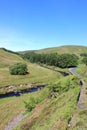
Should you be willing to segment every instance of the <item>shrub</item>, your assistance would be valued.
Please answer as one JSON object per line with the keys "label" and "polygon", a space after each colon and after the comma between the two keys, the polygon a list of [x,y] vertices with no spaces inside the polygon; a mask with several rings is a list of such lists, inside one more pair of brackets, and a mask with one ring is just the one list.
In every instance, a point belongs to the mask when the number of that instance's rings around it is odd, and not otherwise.
{"label": "shrub", "polygon": [[49,91],[49,97],[55,97],[55,98],[59,95],[57,94],[61,94],[62,88],[60,81],[59,83],[50,84],[48,87]]}
{"label": "shrub", "polygon": [[44,88],[42,91],[38,92],[37,96],[35,97],[34,98],[31,94],[31,97],[30,97],[28,102],[24,101],[25,107],[27,112],[30,112],[35,108],[37,104],[41,103],[42,101],[48,97],[49,93],[48,88]]}
{"label": "shrub", "polygon": [[60,81],[56,83],[51,84],[48,86],[49,92],[49,97],[55,97],[56,99],[56,97],[64,92],[68,91],[71,87],[73,87],[71,83],[71,79],[69,77],[64,83],[64,84]]}
{"label": "shrub", "polygon": [[17,63],[13,65],[11,67],[10,65],[9,71],[10,69],[10,74],[15,75],[23,75],[27,74],[28,68],[27,70],[27,65],[23,63]]}
{"label": "shrub", "polygon": [[26,110],[29,112],[30,112],[35,108],[36,104],[36,100],[32,97],[31,97],[29,102],[24,101]]}

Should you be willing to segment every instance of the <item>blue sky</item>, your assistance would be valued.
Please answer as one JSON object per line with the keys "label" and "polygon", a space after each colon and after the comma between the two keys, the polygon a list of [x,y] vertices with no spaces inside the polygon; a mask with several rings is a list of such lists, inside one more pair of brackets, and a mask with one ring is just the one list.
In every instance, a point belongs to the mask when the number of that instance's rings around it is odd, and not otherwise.
{"label": "blue sky", "polygon": [[82,45],[86,46],[87,44],[87,0],[0,0],[0,47],[4,47],[6,48],[14,51],[40,49],[44,48],[60,46],[65,45]]}

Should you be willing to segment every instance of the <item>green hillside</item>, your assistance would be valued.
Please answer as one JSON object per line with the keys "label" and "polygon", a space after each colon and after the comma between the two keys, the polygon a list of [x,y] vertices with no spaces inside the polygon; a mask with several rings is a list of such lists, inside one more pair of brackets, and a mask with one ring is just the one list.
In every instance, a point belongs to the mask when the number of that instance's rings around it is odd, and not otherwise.
{"label": "green hillside", "polygon": [[[30,101],[31,101],[35,103],[33,99],[37,100],[37,103],[35,107],[31,112],[27,111],[27,117],[22,120],[15,129],[16,130],[70,130],[78,130],[76,129],[83,130],[79,127],[84,128],[84,130],[86,130],[87,129],[86,122],[87,118],[86,116],[87,112],[87,108],[86,106],[85,109],[79,109],[77,106],[78,102],[78,98],[80,90],[80,79],[73,75],[73,76],[69,75],[65,76],[61,74],[64,72],[68,72],[69,73],[68,69],[61,69],[57,67],[51,66],[44,67],[34,63],[34,64],[31,63],[26,61],[20,57],[21,56],[17,54],[2,48],[0,51],[0,94],[6,93],[9,92],[14,91],[14,89],[19,90],[31,87],[38,84],[48,84],[44,89],[34,93],[21,94],[20,96],[9,97],[0,99],[0,129],[3,130],[8,123],[12,121],[21,113],[25,113],[26,111],[25,102],[29,103],[31,106]],[[81,53],[87,53],[87,47],[78,46],[64,46],[62,47],[54,48],[39,50],[35,52],[40,53],[51,53],[55,52],[60,53],[73,53],[73,52],[78,55]],[[10,75],[9,70],[9,66],[17,62],[24,62],[27,64],[29,73],[26,75]],[[83,76],[83,80],[87,83],[87,66],[86,66],[82,64],[78,65],[77,71],[79,74]],[[53,87],[51,90],[56,90],[57,90],[56,97],[53,97],[55,93],[50,93],[50,88]],[[70,121],[72,114],[74,118],[74,121],[72,117],[72,125],[69,129],[68,125]],[[87,84],[86,86],[86,97],[87,95]],[[85,103],[87,107],[87,104],[87,102],[82,102]],[[55,89],[56,84],[58,85]]]}
{"label": "green hillside", "polygon": [[[83,78],[86,84],[86,93],[84,90],[82,100],[84,101],[79,103],[82,103],[79,105],[84,106],[83,108],[78,106],[78,101],[80,89],[79,79],[71,80],[70,87],[69,85],[69,90],[61,93],[57,98],[52,98],[50,99],[48,98],[38,105],[36,107],[32,112],[31,114],[27,116],[15,130],[41,130],[39,129],[44,130],[87,130],[87,124],[86,122],[87,118],[86,113],[87,115],[87,66],[81,65],[77,68],[77,72],[78,72],[85,77]],[[67,85],[66,83],[71,76],[66,77],[60,79],[60,80],[63,86],[66,84]],[[85,94],[85,98],[84,96]]]}
{"label": "green hillside", "polygon": [[68,53],[72,54],[73,53],[79,55],[82,53],[87,53],[87,47],[83,46],[62,46],[60,47],[56,47],[43,49],[35,51],[37,53],[55,53],[56,52],[60,54],[64,53]]}
{"label": "green hillside", "polygon": [[[52,71],[48,69],[42,67],[36,64],[34,64],[27,62],[20,57],[19,55],[15,54],[14,54],[11,52],[6,51],[8,50],[0,49],[0,80],[1,78],[0,85],[0,93],[3,93],[3,91],[5,92],[9,90],[7,88],[12,85],[12,86],[16,85],[16,88],[19,89],[20,89],[20,84],[23,84],[23,87],[26,88],[26,85],[24,84],[28,83],[37,84],[41,84],[45,83],[46,84],[52,81],[56,81],[60,76],[61,78],[61,74],[57,72]],[[18,62],[25,62],[27,64],[28,68],[28,70],[29,74],[25,75],[17,76],[19,75],[11,75],[9,72],[9,66],[15,63],[17,63]],[[21,89],[23,89],[22,87]]]}
{"label": "green hillside", "polygon": [[22,62],[23,60],[21,57],[13,52],[7,50],[3,48],[0,48],[0,68],[3,67],[11,65],[17,62]]}
{"label": "green hillside", "polygon": [[[41,103],[42,104],[37,105],[33,112],[26,118],[22,121],[20,126],[15,129],[18,130],[66,130],[68,126],[68,122],[75,108],[77,103],[77,99],[80,89],[79,84],[74,81],[70,81],[72,82],[70,86],[70,89],[67,91],[63,92],[60,94],[59,94],[57,98],[48,98]],[[62,85],[63,85],[67,82],[68,78],[67,77],[62,79],[61,78]]]}
{"label": "green hillside", "polygon": [[[18,55],[8,51],[4,49],[0,49],[0,94],[6,93],[12,91],[14,91],[14,89],[18,90],[27,88],[32,87],[30,84],[36,85],[39,84],[48,84],[52,82],[54,82],[61,78],[63,76],[60,73],[52,71],[52,70],[45,68],[42,67],[36,64],[33,64],[25,61]],[[24,101],[29,101],[29,97],[31,96],[30,92],[29,94],[24,94],[18,97],[14,96],[15,97],[10,97],[2,99],[0,99],[0,130],[4,130],[5,125],[7,125],[9,121],[13,120],[17,115],[24,111],[25,111],[25,106]],[[19,75],[10,75],[9,70],[9,66],[17,62],[26,62],[27,66],[28,66],[28,70],[29,74],[25,75],[17,76]],[[33,93],[34,97],[36,97],[40,95],[38,94],[40,93],[41,96],[41,92],[39,91],[39,93],[37,93]]]}

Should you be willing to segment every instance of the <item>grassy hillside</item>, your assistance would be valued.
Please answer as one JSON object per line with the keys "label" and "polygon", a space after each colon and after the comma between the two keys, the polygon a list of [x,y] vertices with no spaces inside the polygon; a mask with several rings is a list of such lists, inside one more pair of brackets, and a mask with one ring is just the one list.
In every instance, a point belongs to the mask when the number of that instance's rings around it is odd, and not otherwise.
{"label": "grassy hillside", "polygon": [[34,52],[39,53],[55,53],[56,52],[60,54],[64,53],[68,53],[72,54],[73,53],[79,55],[81,53],[87,53],[87,47],[81,46],[63,46],[59,47],[49,48],[39,50]]}
{"label": "grassy hillside", "polygon": [[[43,102],[37,106],[34,110],[32,114],[32,117],[31,115],[24,119],[21,123],[16,129],[17,130],[29,130],[27,129],[34,130],[68,130],[87,130],[87,122],[86,124],[87,118],[87,84],[87,66],[83,65],[79,65],[77,69],[77,72],[81,75],[83,76],[83,80],[85,81],[86,85],[86,92],[82,93],[86,96],[86,100],[84,96],[83,95],[83,100],[82,104],[79,105],[84,106],[84,108],[78,106],[78,100],[77,102],[79,91],[80,93],[80,85],[75,82],[77,81],[72,80],[72,85],[71,85],[69,90],[61,94],[55,99],[48,99]],[[67,78],[61,78],[61,80],[62,84],[66,84],[65,83],[69,77],[65,77]],[[77,80],[78,82],[80,81],[78,80]],[[73,89],[72,87],[73,84]],[[70,125],[67,124],[69,123]]]}
{"label": "grassy hillside", "polygon": [[[44,68],[36,64],[32,64],[23,60],[20,56],[7,51],[3,49],[0,49],[0,81],[0,93],[5,93],[9,91],[9,86],[15,86],[18,91],[18,89],[22,89],[30,86],[25,85],[28,83],[39,84],[48,84],[52,82],[54,82],[60,79],[63,76],[60,73],[56,72],[53,71],[46,68]],[[0,99],[0,129],[3,130],[5,126],[8,122],[12,120],[21,112],[25,110],[25,108],[24,101],[28,101],[31,94],[25,94],[18,97],[13,97],[2,99]],[[29,74],[25,75],[18,76],[10,75],[9,70],[9,66],[17,62],[26,62],[26,63],[28,67]],[[42,92],[38,92],[36,93],[32,93],[33,96],[36,97],[42,94]],[[20,86],[23,85],[22,87]]]}
{"label": "grassy hillside", "polygon": [[[63,75],[58,72],[45,68],[36,64],[33,64],[23,60],[20,56],[7,51],[3,49],[0,49],[0,80],[1,78],[0,85],[0,93],[4,93],[8,91],[9,86],[15,86],[17,90],[18,89],[23,89],[30,86],[25,85],[28,83],[37,84],[46,84],[57,83],[61,82],[63,88],[65,85],[67,88],[67,82],[69,78],[71,81],[71,83],[68,91],[65,91],[58,95],[57,98],[51,98],[45,97],[46,99],[36,106],[36,107],[21,123],[16,129],[17,130],[29,130],[27,129],[34,130],[66,130],[67,127],[70,119],[71,115],[76,112],[77,113],[76,122],[72,122],[73,126],[79,126],[75,128],[80,128],[81,125],[84,125],[85,128],[84,122],[84,120],[86,125],[86,123],[85,119],[87,119],[85,115],[87,112],[87,110],[81,111],[76,109],[77,103],[77,98],[80,90],[79,81],[80,80],[72,80],[71,76],[64,77]],[[8,98],[0,99],[0,130],[4,130],[5,125],[6,125],[16,117],[16,116],[25,111],[25,106],[24,101],[28,102],[29,101],[31,97],[37,98],[38,96],[39,98],[43,95],[48,94],[48,89],[44,88],[43,90],[30,94],[26,94],[16,97],[12,97]],[[38,53],[51,53],[49,52],[71,53],[75,52],[76,54],[85,53],[87,52],[87,47],[63,46],[65,47],[53,48],[44,50],[36,51]],[[29,74],[25,75],[18,76],[10,75],[9,70],[9,66],[17,62],[26,62],[28,69]],[[87,83],[87,66],[81,65],[80,65],[77,70],[80,74],[84,76],[84,79]],[[66,68],[65,70],[61,69],[52,67],[56,70],[68,72]]]}
{"label": "grassy hillside", "polygon": [[[13,96],[15,97],[3,98],[5,99],[0,99],[0,130],[4,130],[5,127],[8,123],[9,122],[13,120],[16,116],[25,111],[25,106],[24,101],[27,101],[28,102],[31,97],[31,94],[30,93],[22,95],[18,97]],[[39,91],[34,93],[32,93],[32,97],[36,97],[36,98],[40,96],[44,93],[46,93],[46,92],[44,89],[43,91]]]}
{"label": "grassy hillside", "polygon": [[[4,50],[2,49],[0,49],[0,80],[1,78],[0,85],[0,93],[2,93],[8,91],[8,87],[11,86],[17,85],[16,86],[17,89],[23,89],[23,87],[25,88],[28,86],[24,85],[27,83],[40,84],[47,83],[45,84],[52,82],[50,81],[55,81],[61,77],[61,74],[57,72],[52,71],[46,68],[44,68],[36,64],[32,64],[23,60],[20,56]],[[10,75],[9,70],[9,66],[17,62],[26,62],[27,66],[28,66],[28,70],[29,74],[25,75],[18,76],[14,75]],[[20,86],[20,84],[24,84],[22,88]]]}
{"label": "grassy hillside", "polygon": [[[1,78],[0,85],[0,93],[3,93],[3,91],[5,92],[9,89],[5,86],[17,85],[16,86],[17,89],[21,89],[20,84],[32,83],[33,84],[44,84],[42,83],[46,84],[49,83],[53,81],[55,81],[59,79],[60,79],[61,75],[60,73],[56,72],[53,71],[39,66],[40,65],[32,64],[29,63],[28,67],[29,73],[30,74],[18,76],[10,75],[9,70],[9,68],[8,67],[4,68],[1,68],[0,71],[0,80]],[[22,87],[26,88],[27,86],[25,85]]]}
{"label": "grassy hillside", "polygon": [[23,62],[23,59],[19,56],[18,55],[8,51],[8,50],[1,48],[0,49],[0,69],[2,66],[2,68],[13,64],[17,62]]}
{"label": "grassy hillside", "polygon": [[[22,121],[20,126],[15,129],[18,130],[30,130],[28,129],[33,130],[66,130],[66,129],[68,126],[68,122],[71,116],[72,115],[77,103],[77,99],[80,89],[79,84],[74,81],[70,81],[72,82],[70,86],[69,85],[70,89],[68,91],[64,92],[63,92],[56,98],[44,100],[41,104],[37,105],[33,112],[32,111],[32,115],[30,115]],[[62,85],[66,83],[64,82],[67,82],[68,78],[67,77],[62,79],[61,80]]]}

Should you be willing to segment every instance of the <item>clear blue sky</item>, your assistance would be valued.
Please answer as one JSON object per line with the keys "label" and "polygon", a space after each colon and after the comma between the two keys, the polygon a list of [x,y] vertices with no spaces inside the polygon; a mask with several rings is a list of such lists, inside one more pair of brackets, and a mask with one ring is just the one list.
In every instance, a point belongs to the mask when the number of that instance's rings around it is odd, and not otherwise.
{"label": "clear blue sky", "polygon": [[0,47],[4,47],[11,50],[15,51],[24,50],[39,49],[43,48],[59,46],[66,45],[87,45],[87,0],[0,0]]}

